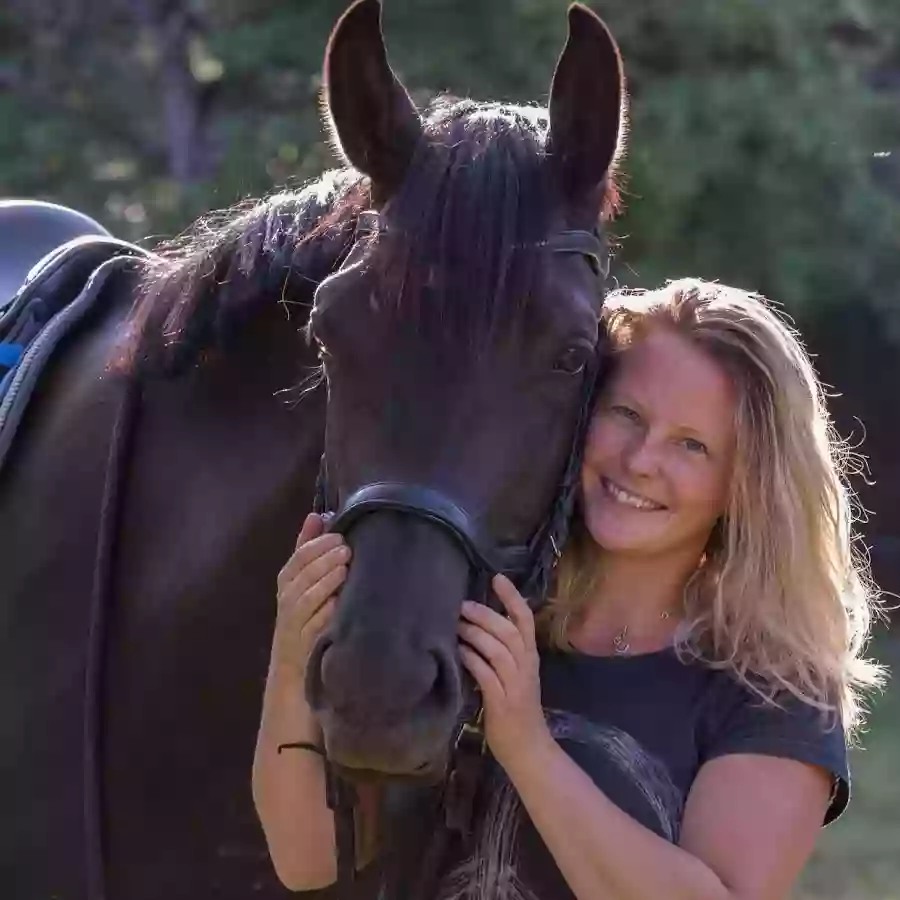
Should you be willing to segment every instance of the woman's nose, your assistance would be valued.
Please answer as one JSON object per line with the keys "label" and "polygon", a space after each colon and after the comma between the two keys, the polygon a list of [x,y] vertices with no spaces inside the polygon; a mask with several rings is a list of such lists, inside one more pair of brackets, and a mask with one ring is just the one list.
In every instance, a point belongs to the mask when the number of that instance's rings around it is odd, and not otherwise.
{"label": "woman's nose", "polygon": [[660,458],[660,449],[656,440],[646,431],[635,437],[626,445],[623,456],[626,471],[638,476],[649,476],[658,473]]}

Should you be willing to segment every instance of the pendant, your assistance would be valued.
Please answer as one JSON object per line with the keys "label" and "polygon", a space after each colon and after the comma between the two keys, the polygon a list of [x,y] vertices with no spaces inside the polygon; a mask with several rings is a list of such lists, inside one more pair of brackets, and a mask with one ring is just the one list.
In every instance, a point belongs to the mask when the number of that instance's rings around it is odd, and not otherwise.
{"label": "pendant", "polygon": [[[622,656],[630,654],[631,648],[626,639],[628,631],[628,627],[626,624],[619,633],[614,636],[612,641],[614,654]],[[660,620],[664,621],[670,619],[670,614],[667,610],[660,614]]]}

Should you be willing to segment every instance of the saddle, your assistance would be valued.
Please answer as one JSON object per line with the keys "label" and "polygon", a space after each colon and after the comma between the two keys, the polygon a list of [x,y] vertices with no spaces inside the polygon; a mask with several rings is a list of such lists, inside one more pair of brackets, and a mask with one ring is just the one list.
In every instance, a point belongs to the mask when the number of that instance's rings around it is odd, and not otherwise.
{"label": "saddle", "polygon": [[[0,297],[0,471],[3,466],[27,407],[41,376],[59,345],[101,301],[104,287],[113,273],[132,265],[136,259],[147,258],[152,254],[138,246],[115,238],[97,226],[88,233],[66,240],[41,256],[28,272],[23,283],[11,298]],[[14,240],[16,220],[8,204],[3,209],[0,243],[9,251],[10,244],[24,256],[28,249]],[[58,226],[59,211],[73,214],[77,226],[81,220],[92,221],[71,210],[55,207],[53,225]],[[34,223],[34,206],[24,202],[21,206],[23,222]],[[21,267],[35,261],[20,256],[12,262]],[[8,232],[12,242],[5,242]],[[40,239],[35,244],[43,250]],[[46,231],[41,237],[46,242]]]}

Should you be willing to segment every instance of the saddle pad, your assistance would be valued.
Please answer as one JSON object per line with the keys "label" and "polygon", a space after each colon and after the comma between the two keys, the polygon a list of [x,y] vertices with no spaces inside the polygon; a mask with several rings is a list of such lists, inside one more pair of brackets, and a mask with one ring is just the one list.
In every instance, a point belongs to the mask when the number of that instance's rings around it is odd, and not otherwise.
{"label": "saddle pad", "polygon": [[45,256],[31,271],[7,309],[0,318],[0,464],[2,469],[34,389],[60,341],[73,330],[88,312],[95,307],[105,285],[112,274],[133,265],[136,259],[151,258],[152,254],[136,245],[110,237],[86,236],[70,241]]}

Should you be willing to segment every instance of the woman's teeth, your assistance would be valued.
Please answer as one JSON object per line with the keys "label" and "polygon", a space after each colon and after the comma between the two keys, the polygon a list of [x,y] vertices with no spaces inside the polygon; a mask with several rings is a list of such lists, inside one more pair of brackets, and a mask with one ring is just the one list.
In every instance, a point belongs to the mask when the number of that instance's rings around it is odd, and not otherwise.
{"label": "woman's teeth", "polygon": [[603,485],[607,493],[617,502],[637,509],[648,510],[661,510],[665,508],[664,506],[644,497],[626,490],[615,484],[608,479],[604,478]]}

